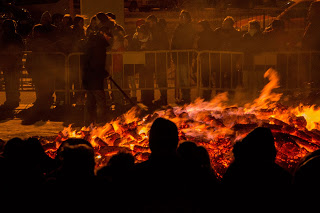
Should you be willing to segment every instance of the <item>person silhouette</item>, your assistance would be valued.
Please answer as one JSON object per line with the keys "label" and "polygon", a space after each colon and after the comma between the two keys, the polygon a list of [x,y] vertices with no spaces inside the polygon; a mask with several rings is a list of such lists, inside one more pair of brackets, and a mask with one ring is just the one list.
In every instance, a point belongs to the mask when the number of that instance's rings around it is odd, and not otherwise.
{"label": "person silhouette", "polygon": [[[182,161],[177,154],[177,148],[179,139],[178,134],[178,128],[173,122],[163,118],[157,118],[152,125],[149,134],[149,145],[151,152],[151,154],[148,160],[135,165],[133,172],[133,182],[134,184],[132,190],[136,192],[135,199],[133,199],[133,204],[137,202],[143,205],[134,210],[139,211],[142,209],[146,211],[154,211],[156,210],[162,212],[174,211],[182,208],[188,208],[184,198],[186,190],[185,173],[184,167]],[[138,202],[142,200],[144,202]]]}
{"label": "person silhouette", "polygon": [[291,180],[291,175],[286,171],[275,163],[275,159],[277,153],[274,142],[274,138],[270,129],[261,127],[258,127],[247,135],[242,141],[235,144],[233,149],[234,161],[229,167],[226,173],[223,177],[223,185],[235,193],[242,193],[246,191],[248,195],[255,199],[260,196],[272,197],[269,195],[276,196],[275,192],[279,190],[287,191],[289,189]]}

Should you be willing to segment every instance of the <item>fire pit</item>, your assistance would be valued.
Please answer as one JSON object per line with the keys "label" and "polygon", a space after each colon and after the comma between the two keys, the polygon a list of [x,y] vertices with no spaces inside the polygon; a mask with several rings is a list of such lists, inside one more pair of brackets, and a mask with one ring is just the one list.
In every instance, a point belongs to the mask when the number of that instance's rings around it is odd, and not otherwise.
{"label": "fire pit", "polygon": [[275,140],[275,145],[278,151],[276,162],[281,166],[291,171],[303,156],[320,148],[320,111],[313,106],[305,106],[301,105],[295,108],[287,107],[278,103],[282,94],[272,93],[273,89],[279,87],[279,77],[275,70],[269,69],[265,74],[265,78],[269,78],[269,82],[264,88],[258,98],[242,107],[226,105],[227,97],[227,93],[223,93],[218,95],[209,102],[205,102],[200,99],[189,105],[181,107],[169,107],[165,110],[158,111],[140,118],[138,110],[132,109],[128,112],[102,127],[84,127],[80,130],[76,131],[70,126],[59,133],[57,137],[53,138],[43,138],[42,142],[46,151],[50,156],[54,157],[57,149],[63,141],[69,138],[83,138],[91,142],[96,152],[97,166],[104,165],[110,157],[118,152],[131,152],[134,156],[137,162],[146,160],[150,154],[150,150],[148,146],[148,131],[153,121],[158,117],[163,117],[171,120],[178,126],[180,141],[189,140],[195,142],[197,145],[205,147],[209,153],[211,159],[211,163],[218,177],[221,178],[232,161],[233,157],[232,150],[234,143],[240,140],[256,127],[269,127],[273,133]]}

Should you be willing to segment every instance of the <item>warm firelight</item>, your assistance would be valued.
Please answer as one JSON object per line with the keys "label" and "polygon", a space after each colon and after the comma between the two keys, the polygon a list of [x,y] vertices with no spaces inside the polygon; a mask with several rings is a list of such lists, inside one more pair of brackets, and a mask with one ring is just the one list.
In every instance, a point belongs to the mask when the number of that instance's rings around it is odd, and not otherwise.
{"label": "warm firelight", "polygon": [[279,87],[279,76],[275,70],[270,69],[265,73],[264,77],[269,79],[269,83],[264,88],[258,98],[251,103],[246,104],[244,107],[234,106],[229,106],[225,103],[228,99],[226,92],[218,95],[209,102],[198,100],[191,104],[183,107],[170,107],[165,110],[157,111],[144,117],[139,116],[139,111],[133,108],[128,112],[102,127],[95,127],[93,126],[85,127],[80,130],[73,130],[71,126],[61,131],[55,141],[47,141],[44,146],[48,153],[52,154],[61,143],[68,138],[83,138],[91,142],[96,151],[96,158],[98,166],[105,164],[112,155],[118,152],[131,152],[134,156],[137,162],[142,161],[147,159],[150,153],[148,145],[148,132],[153,121],[158,117],[163,117],[175,122],[179,129],[180,141],[188,140],[192,141],[200,146],[204,146],[208,151],[211,158],[212,165],[218,176],[222,176],[233,159],[232,150],[233,145],[256,127],[261,126],[270,128],[274,134],[276,147],[278,151],[276,163],[291,171],[301,158],[307,154],[320,148],[320,110],[313,106],[307,106],[301,105],[295,109],[278,104],[282,94],[274,93],[272,90]]}

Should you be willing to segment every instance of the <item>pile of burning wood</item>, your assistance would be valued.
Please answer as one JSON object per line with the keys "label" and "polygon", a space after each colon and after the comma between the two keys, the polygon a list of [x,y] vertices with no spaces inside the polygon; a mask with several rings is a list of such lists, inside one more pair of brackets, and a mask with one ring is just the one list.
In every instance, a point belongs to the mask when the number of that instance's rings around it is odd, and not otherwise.
{"label": "pile of burning wood", "polygon": [[222,176],[233,159],[232,149],[234,144],[239,141],[251,131],[257,127],[269,127],[273,133],[275,140],[275,144],[278,151],[276,162],[283,167],[291,171],[303,156],[320,148],[320,111],[313,106],[301,106],[294,108],[286,107],[278,103],[281,94],[272,93],[273,89],[278,87],[279,78],[274,70],[268,70],[265,75],[270,81],[262,91],[260,97],[253,102],[242,107],[234,106],[226,106],[227,94],[225,93],[220,94],[209,102],[198,100],[191,104],[183,107],[167,107],[167,109],[158,111],[143,117],[139,116],[139,111],[134,109],[102,127],[85,127],[80,130],[72,130],[71,126],[63,130],[54,138],[46,138],[42,140],[43,145],[47,153],[53,158],[57,149],[63,141],[69,138],[83,138],[91,142],[96,152],[97,165],[100,166],[105,164],[111,156],[119,152],[129,152],[133,154],[137,162],[146,160],[150,154],[150,150],[148,146],[148,132],[153,121],[158,117],[163,117],[171,120],[178,125],[180,141],[193,141],[198,145],[206,148],[210,156],[212,166],[220,178]]}

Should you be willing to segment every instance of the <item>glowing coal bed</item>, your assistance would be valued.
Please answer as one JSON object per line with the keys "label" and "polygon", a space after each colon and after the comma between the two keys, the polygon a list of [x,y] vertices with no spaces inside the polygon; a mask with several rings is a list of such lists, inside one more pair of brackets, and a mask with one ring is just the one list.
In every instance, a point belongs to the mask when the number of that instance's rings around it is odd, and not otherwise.
{"label": "glowing coal bed", "polygon": [[233,157],[232,151],[234,143],[238,142],[250,132],[257,127],[266,127],[270,128],[274,136],[277,152],[276,163],[291,171],[303,156],[320,148],[320,111],[314,106],[287,107],[278,103],[282,94],[272,92],[272,90],[279,87],[279,77],[275,70],[270,69],[266,72],[264,77],[269,79],[269,83],[264,88],[261,92],[260,96],[251,103],[241,106],[229,106],[225,103],[228,101],[227,93],[223,93],[219,94],[209,102],[205,102],[199,99],[189,105],[181,107],[168,107],[164,110],[157,111],[142,118],[139,114],[139,110],[134,108],[111,122],[99,127],[92,126],[84,127],[80,130],[75,130],[70,126],[62,131],[56,137],[46,137],[40,138],[43,146],[49,156],[54,157],[57,149],[63,141],[69,138],[82,138],[88,140],[94,147],[96,154],[97,167],[105,165],[111,156],[119,152],[129,152],[133,154],[137,163],[146,160],[150,154],[150,150],[148,146],[148,132],[154,120],[159,117],[169,119],[177,125],[179,130],[180,143],[187,140],[195,142],[198,146],[202,146],[206,148],[210,156],[212,166],[216,172],[217,176],[221,178],[232,161]]}

